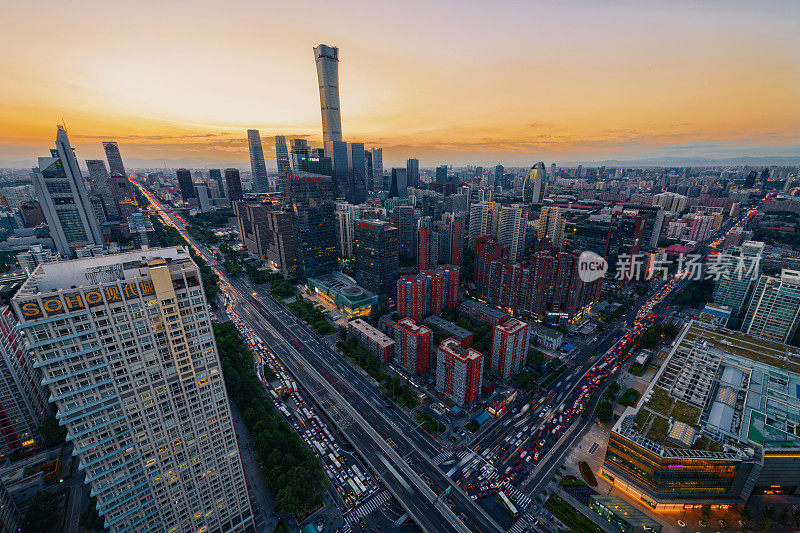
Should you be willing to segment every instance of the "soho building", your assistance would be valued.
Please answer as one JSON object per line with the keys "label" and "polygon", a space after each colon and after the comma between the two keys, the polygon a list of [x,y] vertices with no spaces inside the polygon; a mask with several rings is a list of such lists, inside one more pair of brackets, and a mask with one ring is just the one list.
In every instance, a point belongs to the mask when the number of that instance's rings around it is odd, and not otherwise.
{"label": "soho building", "polygon": [[85,476],[107,528],[114,532],[135,531],[238,531],[252,526],[253,520],[218,355],[198,268],[183,248],[173,247],[39,265],[11,301],[52,401]]}
{"label": "soho building", "polygon": [[800,356],[798,348],[734,332],[712,324],[693,321],[685,328],[664,364],[645,393],[639,408],[628,408],[612,428],[602,474],[625,493],[656,508],[677,509],[697,505],[744,505],[752,494],[800,495]]}

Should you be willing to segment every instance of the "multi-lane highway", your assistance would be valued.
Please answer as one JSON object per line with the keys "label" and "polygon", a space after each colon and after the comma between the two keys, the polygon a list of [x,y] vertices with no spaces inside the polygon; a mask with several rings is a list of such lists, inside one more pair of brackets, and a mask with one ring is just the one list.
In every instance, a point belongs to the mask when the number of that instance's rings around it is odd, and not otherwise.
{"label": "multi-lane highway", "polygon": [[384,483],[422,529],[428,531],[500,531],[500,527],[449,478],[432,464],[429,458],[442,451],[415,424],[401,413],[387,407],[380,393],[304,324],[264,291],[254,290],[243,281],[230,278],[216,268],[213,255],[190,236],[177,216],[159,204],[155,198],[145,192],[164,221],[177,228],[185,238],[217,272],[223,283],[228,283],[236,295],[242,316],[262,338],[269,339],[275,352],[289,371],[331,417]]}

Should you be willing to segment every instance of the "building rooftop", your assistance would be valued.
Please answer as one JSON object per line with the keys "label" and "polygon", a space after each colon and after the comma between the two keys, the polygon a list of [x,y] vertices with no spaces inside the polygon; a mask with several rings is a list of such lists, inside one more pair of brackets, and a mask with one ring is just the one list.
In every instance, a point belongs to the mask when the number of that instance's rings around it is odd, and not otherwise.
{"label": "building rooftop", "polygon": [[536,322],[531,322],[530,325],[532,333],[555,338],[559,336],[564,336],[561,332],[548,327]]}
{"label": "building rooftop", "polygon": [[496,326],[495,327],[510,334],[514,334],[528,326],[528,323],[512,318],[504,323]]}
{"label": "building rooftop", "polygon": [[401,327],[415,334],[421,334],[432,331],[429,328],[423,325],[419,325],[412,319],[407,317],[399,320],[396,325]]}
{"label": "building rooftop", "polygon": [[474,360],[482,357],[481,353],[471,348],[463,348],[457,340],[452,338],[448,338],[441,343],[439,348],[452,353],[457,358],[463,361]]}
{"label": "building rooftop", "polygon": [[452,323],[437,315],[433,315],[424,319],[425,323],[433,326],[445,331],[450,335],[459,339],[467,338],[472,335],[472,333]]}
{"label": "building rooftop", "polygon": [[743,453],[752,454],[754,449],[800,448],[800,348],[756,338],[734,331],[693,320],[684,329],[658,373],[645,393],[638,409],[629,408],[615,425],[614,431],[633,439],[665,456],[681,453]]}
{"label": "building rooftop", "polygon": [[162,260],[179,265],[183,263],[194,268],[194,264],[186,250],[181,247],[167,247],[90,257],[39,264],[25,282],[15,297],[52,292],[59,290],[89,286],[142,276],[140,269],[147,266],[149,261]]}
{"label": "building rooftop", "polygon": [[504,318],[509,315],[502,310],[471,300],[465,300],[460,305],[461,309],[465,308],[472,309],[488,316],[498,319]]}
{"label": "building rooftop", "polygon": [[394,345],[395,341],[379,330],[375,328],[362,319],[356,319],[350,321],[347,325],[358,331],[369,338],[380,346],[383,347]]}

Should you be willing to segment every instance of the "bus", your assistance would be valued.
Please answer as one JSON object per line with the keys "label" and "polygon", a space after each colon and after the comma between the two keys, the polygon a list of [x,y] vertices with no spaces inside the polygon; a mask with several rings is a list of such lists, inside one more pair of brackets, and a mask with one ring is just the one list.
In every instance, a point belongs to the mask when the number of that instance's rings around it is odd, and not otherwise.
{"label": "bus", "polygon": [[332,453],[328,453],[328,457],[333,464],[336,468],[338,470],[342,469],[341,468],[341,464],[337,459]]}
{"label": "bus", "polygon": [[359,486],[354,482],[353,478],[348,478],[348,483],[351,489],[357,498],[361,495],[362,492]]}
{"label": "bus", "polygon": [[518,517],[518,512],[516,508],[504,492],[500,491],[498,493],[503,504],[508,510],[513,517]]}

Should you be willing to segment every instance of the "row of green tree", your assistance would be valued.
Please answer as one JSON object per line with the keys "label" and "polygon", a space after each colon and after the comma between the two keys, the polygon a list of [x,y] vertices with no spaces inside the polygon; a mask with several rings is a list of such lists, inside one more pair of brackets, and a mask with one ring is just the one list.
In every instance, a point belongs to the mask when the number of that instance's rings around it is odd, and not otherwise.
{"label": "row of green tree", "polygon": [[316,457],[292,430],[287,422],[278,414],[253,368],[253,356],[236,327],[230,322],[213,325],[228,394],[243,414],[244,422],[255,440],[255,450],[267,483],[276,496],[276,507],[279,512],[305,515],[322,504],[324,500],[324,489],[327,482]]}
{"label": "row of green tree", "polygon": [[287,305],[294,315],[300,318],[310,325],[313,330],[319,335],[328,335],[336,332],[336,328],[327,321],[321,307],[314,304],[302,298],[300,298]]}

